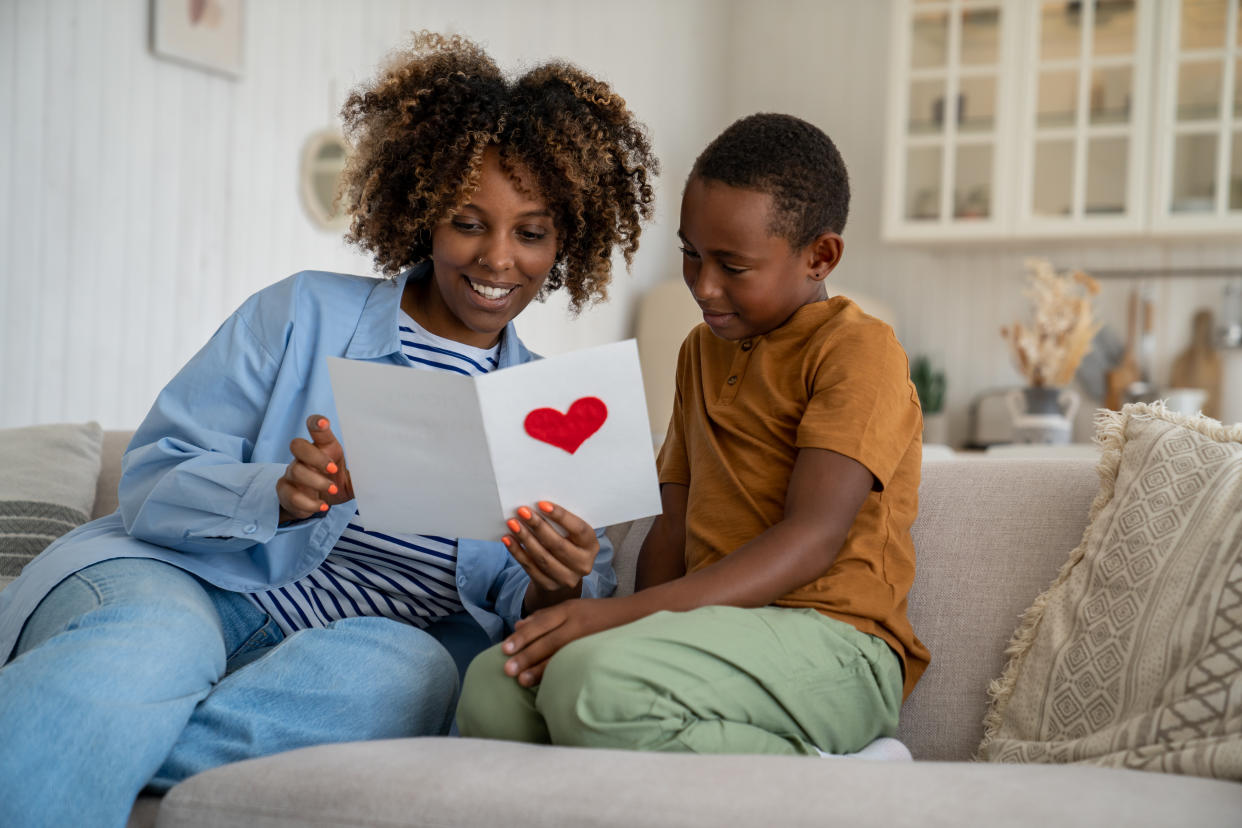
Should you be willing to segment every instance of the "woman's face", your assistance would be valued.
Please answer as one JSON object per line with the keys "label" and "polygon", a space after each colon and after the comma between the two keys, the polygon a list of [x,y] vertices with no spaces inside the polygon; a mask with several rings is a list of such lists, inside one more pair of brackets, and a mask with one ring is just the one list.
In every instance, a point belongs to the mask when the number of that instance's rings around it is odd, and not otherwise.
{"label": "woman's face", "polygon": [[520,191],[500,165],[498,151],[492,147],[483,156],[478,187],[467,204],[438,224],[432,233],[433,278],[409,285],[402,307],[431,333],[482,349],[495,345],[506,325],[536,297],[555,262],[559,245],[551,211],[542,199],[534,196],[533,179],[521,167],[512,171],[524,187]]}

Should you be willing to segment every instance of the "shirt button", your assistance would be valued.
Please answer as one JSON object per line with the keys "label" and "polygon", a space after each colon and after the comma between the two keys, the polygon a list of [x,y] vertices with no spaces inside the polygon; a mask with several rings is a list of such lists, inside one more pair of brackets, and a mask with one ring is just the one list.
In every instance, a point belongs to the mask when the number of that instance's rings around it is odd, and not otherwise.
{"label": "shirt button", "polygon": [[457,580],[457,585],[464,587],[469,579],[464,575],[458,575]]}
{"label": "shirt button", "polygon": [[741,349],[744,351],[749,351],[753,347],[753,343],[750,341],[745,341],[741,343]]}
{"label": "shirt button", "polygon": [[727,378],[727,384],[731,386],[736,384],[738,380],[738,376],[734,375]]}
{"label": "shirt button", "polygon": [[257,525],[251,524],[244,527],[244,532],[247,534],[254,534],[257,530]]}

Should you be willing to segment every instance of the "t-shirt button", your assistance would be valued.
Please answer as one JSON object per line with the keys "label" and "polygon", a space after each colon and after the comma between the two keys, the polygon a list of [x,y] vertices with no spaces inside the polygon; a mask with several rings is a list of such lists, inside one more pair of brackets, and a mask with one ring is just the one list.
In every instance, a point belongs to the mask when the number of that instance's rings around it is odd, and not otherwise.
{"label": "t-shirt button", "polygon": [[727,384],[731,386],[737,383],[738,379],[737,375],[734,375],[727,378]]}
{"label": "t-shirt button", "polygon": [[741,343],[741,349],[744,351],[749,351],[753,347],[753,343],[750,341],[745,341]]}
{"label": "t-shirt button", "polygon": [[244,532],[248,534],[254,534],[257,530],[257,525],[251,524],[244,527]]}

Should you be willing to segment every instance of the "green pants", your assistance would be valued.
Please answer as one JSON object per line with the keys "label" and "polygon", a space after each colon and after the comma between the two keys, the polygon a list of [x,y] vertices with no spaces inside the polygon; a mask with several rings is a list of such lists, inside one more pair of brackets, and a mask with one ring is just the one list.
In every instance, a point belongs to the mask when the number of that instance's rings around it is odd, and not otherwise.
{"label": "green pants", "polygon": [[540,685],[526,689],[502,671],[506,657],[497,645],[478,655],[467,671],[457,714],[458,728],[462,736],[578,746],[705,753],[816,754],[815,747],[829,753],[855,752],[877,738],[895,733],[903,692],[900,661],[884,641],[812,610],[770,607],[753,609],[713,606],[687,612],[660,612],[635,622],[575,641],[551,658]]}

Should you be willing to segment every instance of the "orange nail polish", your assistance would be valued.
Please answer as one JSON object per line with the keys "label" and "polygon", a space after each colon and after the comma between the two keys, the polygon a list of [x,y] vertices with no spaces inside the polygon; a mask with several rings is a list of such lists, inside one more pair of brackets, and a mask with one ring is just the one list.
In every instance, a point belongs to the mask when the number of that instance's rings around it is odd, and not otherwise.
{"label": "orange nail polish", "polygon": [[554,507],[550,502],[546,501],[539,501],[537,505],[542,511],[546,513],[550,513],[553,511]]}
{"label": "orange nail polish", "polygon": [[326,467],[326,471],[330,474],[336,474],[338,470],[337,466],[334,462],[330,462]]}
{"label": "orange nail polish", "polygon": [[524,520],[529,520],[532,518],[533,514],[530,509],[525,506],[520,506],[517,511],[520,517]]}
{"label": "orange nail polish", "polygon": [[509,519],[506,524],[510,530],[515,533],[520,532],[522,527],[517,521],[513,519]]}
{"label": "orange nail polish", "polygon": [[328,504],[325,503],[321,503],[319,510],[322,512],[326,512],[329,508]]}
{"label": "orange nail polish", "polygon": [[502,543],[507,547],[511,547],[513,541],[507,536],[503,536],[501,539]]}
{"label": "orange nail polish", "polygon": [[329,424],[328,420],[325,418],[320,418],[316,424],[319,429],[326,429]]}
{"label": "orange nail polish", "polygon": [[328,489],[329,493],[334,495],[338,493],[338,488],[335,484],[331,484]]}

